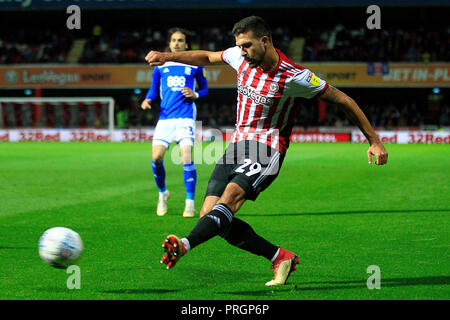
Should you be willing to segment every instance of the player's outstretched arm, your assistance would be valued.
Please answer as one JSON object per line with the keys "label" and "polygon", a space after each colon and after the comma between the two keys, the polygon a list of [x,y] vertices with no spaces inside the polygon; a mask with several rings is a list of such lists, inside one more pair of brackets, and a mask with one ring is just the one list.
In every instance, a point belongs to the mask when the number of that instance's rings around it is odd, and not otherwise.
{"label": "player's outstretched arm", "polygon": [[377,165],[383,165],[387,163],[388,153],[365,115],[353,99],[332,86],[329,86],[324,93],[319,96],[319,98],[328,104],[334,105],[343,109],[352,122],[356,124],[368,140],[370,146],[367,152],[369,165],[372,163],[372,156],[375,156]]}
{"label": "player's outstretched arm", "polygon": [[150,51],[145,58],[148,63],[153,66],[158,66],[170,61],[178,62],[187,64],[192,65],[200,66],[223,63],[221,57],[222,51],[216,52],[200,50],[192,50],[194,51],[172,52],[168,52]]}

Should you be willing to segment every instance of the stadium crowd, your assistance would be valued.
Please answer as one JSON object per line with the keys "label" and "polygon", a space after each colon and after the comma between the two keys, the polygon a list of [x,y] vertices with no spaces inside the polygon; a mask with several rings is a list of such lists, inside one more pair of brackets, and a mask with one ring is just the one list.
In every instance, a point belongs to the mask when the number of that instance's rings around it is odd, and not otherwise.
{"label": "stadium crowd", "polygon": [[414,30],[385,28],[378,30],[369,30],[365,28],[357,29],[347,29],[344,25],[340,24],[331,29],[311,29],[307,30],[305,38],[305,45],[303,55],[303,61],[390,61],[421,62],[450,61],[450,28],[444,29],[427,29],[420,27]]}
{"label": "stadium crowd", "polygon": [[[278,27],[273,30],[274,43],[281,51],[289,53],[289,47],[293,38],[300,37],[304,39],[302,61],[394,61],[421,62],[450,61],[450,28],[444,29],[427,29],[419,26],[413,30],[403,29],[393,29],[369,30],[365,28],[357,29],[350,29],[339,23],[333,28],[309,28],[299,31],[294,35],[291,29],[284,27]],[[78,60],[79,63],[140,63],[150,48],[158,50],[166,50],[166,31],[149,28],[134,29],[126,30],[106,29],[99,25],[95,25],[89,33],[82,36],[86,39],[84,49]],[[58,31],[51,29],[28,30],[22,27],[0,35],[0,64],[29,63],[66,63],[74,38],[62,30]],[[234,39],[228,27],[222,26],[192,30],[191,43],[191,48],[215,51],[234,45]]]}
{"label": "stadium crowd", "polygon": [[[377,61],[422,62],[450,61],[450,28],[426,28],[419,26],[413,28],[370,30],[365,28],[352,29],[340,24],[331,27],[311,27],[300,30],[293,30],[281,26],[273,29],[273,39],[276,47],[289,55],[293,40],[301,36],[303,47],[301,60],[309,62],[322,61]],[[84,46],[79,55],[77,63],[141,63],[149,48],[166,51],[166,29],[139,28],[117,29],[96,25],[81,36],[85,39]],[[24,27],[19,27],[0,33],[0,64],[53,63],[67,63],[69,54],[76,38],[62,29],[41,28],[34,30]],[[441,127],[450,125],[450,106],[445,100],[438,103],[430,101],[416,101],[412,99],[399,99],[381,103],[370,101],[358,101],[374,127],[394,128],[399,127],[418,127],[426,125]],[[233,126],[235,122],[235,104],[228,102],[223,102],[219,99],[206,99],[197,103],[198,109],[197,119],[207,126],[215,127],[224,126]],[[305,127],[324,126],[343,127],[351,125],[343,113],[331,107],[326,107],[326,116],[319,116],[317,105],[312,102],[304,102],[295,121],[296,126]],[[190,38],[191,48],[215,51],[230,47],[235,43],[228,25],[193,30]],[[139,108],[140,99],[134,101],[119,103],[117,118],[119,127],[155,126],[158,112],[144,112]]]}
{"label": "stadium crowd", "polygon": [[[354,29],[348,29],[343,25],[339,24],[332,29],[306,29],[299,37],[305,38],[302,61],[396,61],[421,62],[450,61],[450,29],[432,30],[425,30],[422,26],[415,31],[405,30],[394,30],[384,29],[380,30]],[[160,30],[146,29],[106,33],[91,37],[87,43],[80,62],[89,63],[121,63],[140,62],[150,48],[161,50],[166,50],[165,33]],[[191,48],[214,51],[230,47],[235,43],[229,27],[213,27],[211,28],[192,31]],[[273,41],[282,52],[288,53],[290,44],[294,36],[289,28],[277,27],[273,32]]]}
{"label": "stadium crowd", "polygon": [[[419,103],[412,101],[387,101],[387,104],[364,102],[359,104],[373,126],[378,128],[393,129],[400,127],[405,127],[418,128],[426,126],[442,127],[450,126],[450,106],[446,103]],[[301,105],[295,121],[294,125],[306,129],[321,126],[338,128],[351,126],[353,125],[343,111],[337,109],[333,107],[326,107],[326,117],[320,118],[316,102],[313,100],[309,101],[305,100]],[[201,121],[203,126],[208,127],[233,127],[235,123],[236,112],[236,108],[235,104],[218,103],[210,102],[198,102],[197,121]],[[121,108],[118,124],[124,128],[143,127],[156,125],[158,111],[156,107],[154,112],[147,112],[140,110],[138,100],[131,103],[130,107]]]}
{"label": "stadium crowd", "polygon": [[37,63],[66,63],[68,54],[73,42],[73,38],[63,31],[45,28],[34,30],[19,28],[14,28],[0,34],[0,64],[14,64]]}

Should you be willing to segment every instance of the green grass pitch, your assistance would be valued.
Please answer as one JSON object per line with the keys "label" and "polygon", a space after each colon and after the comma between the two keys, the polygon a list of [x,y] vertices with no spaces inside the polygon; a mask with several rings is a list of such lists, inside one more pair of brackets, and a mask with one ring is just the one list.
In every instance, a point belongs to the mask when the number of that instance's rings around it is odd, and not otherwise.
{"label": "green grass pitch", "polygon": [[[198,219],[182,218],[185,193],[181,166],[166,159],[167,184],[171,194],[168,214],[164,217],[155,216],[157,193],[151,168],[151,145],[146,143],[0,143],[0,299],[233,299],[268,300],[305,299],[448,299],[450,295],[449,223],[450,213],[450,149],[448,145],[388,145],[389,164],[381,167],[367,165],[366,144],[294,144],[290,147],[279,177],[255,202],[246,202],[237,215],[252,225],[256,232],[273,242],[299,254],[300,266],[284,287],[268,288],[263,285],[274,276],[268,261],[231,246],[217,237],[188,253],[173,270],[167,270],[159,262],[162,252],[161,243],[168,233],[186,236]],[[66,286],[68,275],[64,270],[51,268],[40,260],[37,247],[38,240],[43,231],[53,226],[65,226],[76,230],[84,240],[85,249],[78,263],[81,270],[81,289],[68,290]],[[196,206],[199,210],[213,165],[198,164]],[[368,290],[366,283],[368,278],[367,268],[372,265],[380,266],[381,274],[381,289]]]}

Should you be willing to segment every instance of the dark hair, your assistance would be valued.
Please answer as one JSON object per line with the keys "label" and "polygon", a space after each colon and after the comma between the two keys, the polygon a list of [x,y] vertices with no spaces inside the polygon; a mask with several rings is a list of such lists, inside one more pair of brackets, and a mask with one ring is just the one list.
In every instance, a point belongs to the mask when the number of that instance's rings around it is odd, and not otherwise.
{"label": "dark hair", "polygon": [[262,18],[255,16],[250,16],[241,20],[235,24],[232,30],[232,34],[235,36],[252,30],[254,36],[257,37],[268,36],[271,43],[272,41],[272,33],[269,26]]}
{"label": "dark hair", "polygon": [[185,35],[186,42],[189,48],[190,46],[190,38],[191,34],[190,31],[187,30],[182,28],[175,27],[170,29],[169,28],[168,34],[167,41],[170,42],[172,35],[177,32],[181,33]]}

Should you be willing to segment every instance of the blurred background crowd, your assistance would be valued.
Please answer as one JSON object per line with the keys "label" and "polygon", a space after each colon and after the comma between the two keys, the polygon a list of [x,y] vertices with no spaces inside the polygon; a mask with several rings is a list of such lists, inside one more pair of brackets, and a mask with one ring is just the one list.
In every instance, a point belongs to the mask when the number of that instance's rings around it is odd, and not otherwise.
{"label": "blurred background crowd", "polygon": [[[448,7],[413,7],[383,8],[381,30],[369,30],[366,26],[367,15],[363,8],[299,8],[292,10],[282,8],[272,9],[222,10],[222,14],[212,16],[208,10],[164,10],[104,11],[84,11],[81,30],[68,31],[64,26],[67,15],[49,11],[44,14],[37,12],[27,12],[28,18],[24,20],[21,12],[0,12],[0,65],[25,64],[144,64],[144,58],[149,49],[167,50],[167,30],[173,26],[183,27],[191,31],[189,48],[216,51],[234,46],[234,38],[231,33],[232,26],[237,18],[255,14],[265,17],[272,26],[274,44],[292,60],[306,67],[311,62],[342,63],[395,62],[433,64],[450,62],[450,26],[448,18]],[[450,126],[449,88],[416,87],[404,88],[356,88],[346,87],[341,89],[356,100],[374,126],[380,128],[414,127],[413,128]],[[128,128],[155,125],[158,117],[158,102],[150,113],[140,110],[140,104],[149,87],[133,91],[128,89],[102,90],[47,90],[44,94],[56,96],[94,96],[99,95],[114,96],[116,103],[116,121],[119,127]],[[231,88],[210,90],[209,96],[196,102],[198,119],[208,126],[231,126],[235,123],[236,107],[236,90]],[[294,125],[305,128],[321,126],[343,127],[351,125],[344,114],[330,106],[326,106],[326,116],[321,115],[316,101],[304,100]],[[11,90],[0,90],[4,96],[18,95]],[[3,122],[8,123],[5,115]]]}
{"label": "blurred background crowd", "polygon": [[[276,47],[290,56],[301,47],[301,55],[296,57],[298,61],[314,62],[319,61],[343,61],[347,62],[376,61],[407,62],[421,62],[426,63],[444,61],[450,61],[450,28],[435,29],[417,25],[413,30],[388,28],[369,32],[366,28],[353,29],[339,23],[331,28],[307,28],[297,35],[288,27],[274,27],[273,38]],[[36,63],[141,63],[149,48],[166,51],[166,30],[149,28],[129,30],[120,30],[94,25],[91,33],[84,36],[81,54],[73,60],[69,60],[69,53],[76,42],[65,32],[47,28],[36,30],[21,28],[13,30],[9,33],[0,34],[0,64]],[[234,39],[228,26],[212,26],[212,28],[192,30],[191,49],[198,49],[216,51],[232,46]]]}

